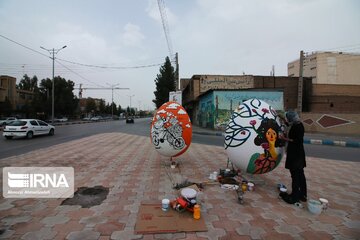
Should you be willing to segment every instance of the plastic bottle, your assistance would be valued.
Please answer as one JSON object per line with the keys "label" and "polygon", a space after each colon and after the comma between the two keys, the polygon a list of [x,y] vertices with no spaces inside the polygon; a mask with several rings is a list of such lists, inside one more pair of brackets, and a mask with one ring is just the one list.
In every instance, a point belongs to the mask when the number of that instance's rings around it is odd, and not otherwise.
{"label": "plastic bottle", "polygon": [[194,205],[194,209],[193,216],[194,219],[200,219],[201,214],[200,210],[200,206],[201,205],[198,204]]}

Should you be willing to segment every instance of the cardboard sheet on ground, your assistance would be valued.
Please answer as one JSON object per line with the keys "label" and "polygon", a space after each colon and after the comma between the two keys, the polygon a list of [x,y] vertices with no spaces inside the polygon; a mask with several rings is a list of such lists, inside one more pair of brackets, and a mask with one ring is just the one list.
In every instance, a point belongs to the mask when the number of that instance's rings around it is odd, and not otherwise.
{"label": "cardboard sheet on ground", "polygon": [[135,227],[135,232],[138,234],[168,233],[185,232],[192,232],[207,231],[204,219],[195,220],[190,212],[187,211],[180,213],[170,208],[167,212],[162,211],[160,203],[152,203],[142,203],[140,206]]}

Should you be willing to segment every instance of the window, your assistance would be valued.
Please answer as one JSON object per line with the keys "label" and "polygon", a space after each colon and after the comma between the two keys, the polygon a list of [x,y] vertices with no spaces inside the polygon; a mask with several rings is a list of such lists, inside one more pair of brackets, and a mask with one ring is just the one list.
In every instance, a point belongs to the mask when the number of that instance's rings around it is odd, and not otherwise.
{"label": "window", "polygon": [[25,121],[16,120],[11,122],[7,125],[10,126],[25,126],[27,122]]}
{"label": "window", "polygon": [[31,120],[30,123],[32,126],[38,126],[39,125],[35,120]]}
{"label": "window", "polygon": [[48,126],[48,124],[44,122],[39,120],[38,122],[40,126]]}

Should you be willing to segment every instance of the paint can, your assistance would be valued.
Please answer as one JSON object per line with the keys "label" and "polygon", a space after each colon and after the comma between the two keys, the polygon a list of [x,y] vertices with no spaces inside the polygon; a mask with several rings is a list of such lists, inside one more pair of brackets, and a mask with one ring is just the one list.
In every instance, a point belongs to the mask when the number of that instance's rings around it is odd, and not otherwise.
{"label": "paint can", "polygon": [[169,207],[170,201],[169,199],[162,199],[162,210],[164,211],[168,211]]}
{"label": "paint can", "polygon": [[329,205],[329,203],[327,199],[323,198],[319,198],[319,202],[320,201],[322,205],[322,209],[324,210],[328,209]]}
{"label": "paint can", "polygon": [[247,186],[248,184],[248,191],[254,191],[255,187],[254,183],[250,182],[248,182]]}

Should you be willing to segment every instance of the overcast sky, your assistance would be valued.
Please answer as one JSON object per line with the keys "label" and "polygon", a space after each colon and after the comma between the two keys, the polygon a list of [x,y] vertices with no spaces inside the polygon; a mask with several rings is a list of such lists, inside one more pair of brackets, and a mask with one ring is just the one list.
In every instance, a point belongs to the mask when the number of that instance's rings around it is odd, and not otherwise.
{"label": "overcast sky", "polygon": [[[63,0],[59,1],[47,0],[0,0],[0,75],[15,76],[18,82],[24,74],[35,75],[40,79],[52,77],[52,61],[48,52],[40,48],[56,49],[66,45],[56,56],[55,75],[75,82],[76,86],[101,88],[113,85],[131,90],[114,90],[114,102],[125,108],[130,104],[130,95],[132,107],[143,109],[154,109],[153,102],[155,86],[154,80],[169,53],[160,15],[157,0]],[[319,51],[329,51],[360,52],[360,1],[355,0],[176,0],[164,0],[169,32],[173,53],[179,52],[180,78],[189,78],[194,74],[269,75],[274,64],[276,76],[287,76],[287,63],[299,58],[300,49],[306,52]],[[112,97],[111,90],[88,90],[83,91],[83,97],[103,98],[110,103]],[[83,64],[101,66],[106,68],[87,67],[65,61]],[[127,69],[115,69],[114,67],[124,67]],[[14,41],[27,47],[23,47],[11,41]],[[141,66],[157,65],[152,67]]]}

